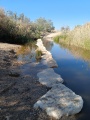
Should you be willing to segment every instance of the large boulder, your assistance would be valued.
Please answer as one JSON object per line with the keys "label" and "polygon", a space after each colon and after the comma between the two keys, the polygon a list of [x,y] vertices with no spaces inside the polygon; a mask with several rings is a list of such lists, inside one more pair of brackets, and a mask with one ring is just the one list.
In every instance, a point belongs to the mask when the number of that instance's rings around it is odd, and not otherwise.
{"label": "large boulder", "polygon": [[39,82],[42,84],[47,86],[48,87],[52,87],[54,85],[59,83],[63,83],[63,80],[60,75],[56,74],[52,68],[48,68],[44,70],[43,71],[38,73],[37,75],[39,78]]}
{"label": "large boulder", "polygon": [[77,95],[71,90],[62,84],[60,83],[58,84],[54,84],[56,85],[52,86],[51,90],[50,90],[43,96],[34,104],[34,108],[40,108],[46,111],[46,113],[50,116],[54,118],[59,119],[63,116],[66,116],[75,114],[80,112],[83,106],[83,102],[82,98],[78,95]]}

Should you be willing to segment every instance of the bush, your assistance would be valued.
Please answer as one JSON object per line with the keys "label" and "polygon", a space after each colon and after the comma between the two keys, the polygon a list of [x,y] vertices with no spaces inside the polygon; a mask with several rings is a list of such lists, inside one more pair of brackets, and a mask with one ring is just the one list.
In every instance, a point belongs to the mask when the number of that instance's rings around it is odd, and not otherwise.
{"label": "bush", "polygon": [[53,23],[49,20],[45,20],[47,19],[41,18],[37,19],[35,22],[31,22],[29,18],[27,18],[24,14],[20,14],[19,16],[15,13],[11,12],[13,11],[8,11],[6,14],[5,11],[2,9],[0,9],[0,41],[3,42],[15,43],[20,44],[24,44],[32,40],[35,40],[39,38],[45,34],[46,32],[50,32],[53,28],[54,30]]}
{"label": "bush", "polygon": [[56,39],[59,39],[57,41],[59,41],[59,43],[64,43],[65,44],[72,45],[83,48],[89,50],[90,50],[90,23],[86,23],[86,24],[82,26],[78,25],[71,31],[69,31],[63,34],[63,31],[62,33],[60,36],[56,36],[54,39],[56,42]]}

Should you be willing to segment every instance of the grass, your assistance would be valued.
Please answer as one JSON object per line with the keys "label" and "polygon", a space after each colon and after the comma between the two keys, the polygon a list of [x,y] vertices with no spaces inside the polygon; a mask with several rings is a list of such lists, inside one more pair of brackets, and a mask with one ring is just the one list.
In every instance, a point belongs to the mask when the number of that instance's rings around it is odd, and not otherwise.
{"label": "grass", "polygon": [[70,45],[72,45],[83,48],[89,50],[90,50],[90,23],[88,23],[82,26],[79,26],[75,27],[72,31],[66,32],[68,33],[63,34],[63,31],[61,35],[55,37],[54,40],[56,43],[62,43]]}

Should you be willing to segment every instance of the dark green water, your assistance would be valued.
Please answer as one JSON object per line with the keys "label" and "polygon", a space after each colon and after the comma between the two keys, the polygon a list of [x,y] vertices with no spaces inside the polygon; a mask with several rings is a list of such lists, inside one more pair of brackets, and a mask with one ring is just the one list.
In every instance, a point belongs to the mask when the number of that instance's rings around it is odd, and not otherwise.
{"label": "dark green water", "polygon": [[[82,97],[84,101],[84,105],[82,110],[79,114],[75,115],[75,119],[78,120],[90,120],[90,51],[85,50],[78,48],[77,48],[74,46],[70,47],[72,46],[61,45],[57,43],[51,44],[53,43],[48,42],[44,42],[45,47],[46,45],[47,50],[51,51],[52,54],[54,59],[55,59],[59,67],[54,69],[56,73],[60,74],[64,80],[64,84],[71,89],[77,94],[81,96],[83,96]],[[29,44],[25,46],[24,45],[20,51],[19,50],[18,60],[26,61],[30,62],[35,61],[35,62],[39,60],[36,59],[36,51],[35,53],[36,47],[34,42],[33,44]]]}

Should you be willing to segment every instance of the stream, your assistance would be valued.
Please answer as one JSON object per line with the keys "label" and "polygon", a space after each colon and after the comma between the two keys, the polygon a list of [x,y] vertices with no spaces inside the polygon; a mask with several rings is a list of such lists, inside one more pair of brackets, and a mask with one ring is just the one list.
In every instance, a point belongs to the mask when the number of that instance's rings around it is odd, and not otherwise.
{"label": "stream", "polygon": [[[82,97],[84,101],[84,105],[82,110],[79,114],[75,115],[76,120],[89,120],[90,118],[90,51],[84,50],[80,48],[78,48],[74,46],[69,46],[57,43],[53,43],[53,44],[50,42],[44,41],[44,44],[47,50],[51,52],[54,59],[57,63],[58,64],[58,68],[54,68],[55,72],[61,75],[61,76],[64,80],[64,84],[72,90],[77,94],[81,96],[83,96]],[[33,62],[31,61],[37,62],[39,62],[38,61],[35,56],[36,56],[35,50],[36,48],[35,44],[30,44],[25,46],[24,46],[18,54],[18,60],[28,61]]]}

